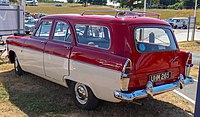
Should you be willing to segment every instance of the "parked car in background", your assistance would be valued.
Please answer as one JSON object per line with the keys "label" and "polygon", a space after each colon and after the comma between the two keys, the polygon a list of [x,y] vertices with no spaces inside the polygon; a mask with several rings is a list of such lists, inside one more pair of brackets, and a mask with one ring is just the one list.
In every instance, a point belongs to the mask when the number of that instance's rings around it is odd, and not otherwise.
{"label": "parked car in background", "polygon": [[10,4],[9,0],[0,0],[0,6],[9,6]]}
{"label": "parked car in background", "polygon": [[51,81],[70,88],[74,102],[79,108],[90,110],[96,108],[101,100],[113,102],[133,102],[138,99],[156,95],[178,88],[182,89],[186,85],[191,84],[195,81],[190,76],[190,68],[193,66],[192,61],[192,53],[180,50],[170,25],[165,21],[158,19],[145,17],[141,17],[141,14],[147,16],[153,13],[134,11],[123,11],[115,10],[113,11],[85,11],[88,12],[114,12],[116,16],[100,15],[84,15],[85,12],[80,15],[68,14],[61,14],[46,16],[41,18],[36,25],[35,32],[31,36],[23,35],[17,35],[8,37],[7,44],[9,59],[14,65],[15,73],[22,76],[24,71],[34,74]]}
{"label": "parked car in background", "polygon": [[173,20],[173,18],[169,18],[165,21],[169,23]]}
{"label": "parked car in background", "polygon": [[24,30],[26,34],[29,34],[33,32],[36,24],[37,20],[35,21],[29,21],[25,22],[25,26]]}
{"label": "parked car in background", "polygon": [[188,18],[172,18],[168,19],[169,23],[174,29],[181,28],[187,29],[188,28],[188,24],[189,20]]}
{"label": "parked car in background", "polygon": [[25,14],[25,22],[32,21],[34,21],[35,18],[30,14]]}
{"label": "parked car in background", "polygon": [[26,0],[25,4],[27,5],[25,6],[38,6],[38,0]]}
{"label": "parked car in background", "polygon": [[62,4],[60,3],[56,3],[55,6],[58,7],[62,7]]}

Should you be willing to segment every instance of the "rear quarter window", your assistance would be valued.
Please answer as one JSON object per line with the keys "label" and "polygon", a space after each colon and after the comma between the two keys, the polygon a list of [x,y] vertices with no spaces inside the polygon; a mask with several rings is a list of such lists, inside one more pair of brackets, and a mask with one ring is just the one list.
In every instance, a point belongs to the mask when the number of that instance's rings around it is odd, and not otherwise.
{"label": "rear quarter window", "polygon": [[75,27],[76,34],[76,38],[78,43],[81,44],[89,46],[94,47],[105,49],[109,49],[110,47],[110,32],[108,28],[104,26],[95,25],[83,24],[76,24]]}

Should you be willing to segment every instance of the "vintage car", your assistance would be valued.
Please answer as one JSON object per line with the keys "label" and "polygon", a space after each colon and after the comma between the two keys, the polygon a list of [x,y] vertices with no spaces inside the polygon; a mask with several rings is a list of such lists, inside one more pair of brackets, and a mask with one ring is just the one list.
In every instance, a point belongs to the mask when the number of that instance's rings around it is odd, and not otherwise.
{"label": "vintage car", "polygon": [[[189,76],[192,65],[192,54],[188,52],[180,50],[177,43],[171,27],[168,23],[160,19],[147,17],[148,15],[152,16],[152,13],[133,11],[125,11],[114,10],[110,11],[88,11],[81,14],[61,14],[45,16],[40,19],[36,25],[34,33],[30,36],[23,35],[17,34],[19,35],[10,36],[7,40],[7,47],[10,61],[14,64],[15,71],[17,75],[22,75],[24,71],[31,73],[51,81],[70,88],[72,93],[73,100],[77,106],[83,109],[94,109],[99,105],[99,100],[103,100],[111,102],[123,102],[121,101],[133,102],[139,99],[159,94],[178,88],[182,89],[185,85],[194,83],[193,79]],[[117,15],[93,15],[88,13],[90,12],[113,12]]]}

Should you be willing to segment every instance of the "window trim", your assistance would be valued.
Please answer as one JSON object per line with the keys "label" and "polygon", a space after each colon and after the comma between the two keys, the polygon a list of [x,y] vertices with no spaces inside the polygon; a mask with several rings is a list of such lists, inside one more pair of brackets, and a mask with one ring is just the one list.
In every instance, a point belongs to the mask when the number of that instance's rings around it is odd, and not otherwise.
{"label": "window trim", "polygon": [[[112,41],[110,30],[109,26],[103,25],[93,24],[81,23],[78,23],[74,24],[74,31],[76,39],[77,45],[82,45],[83,46],[95,48],[105,50],[110,50]],[[110,39],[109,48],[103,48],[99,47],[91,46],[87,44],[80,43],[78,42],[78,38],[76,34],[76,27],[75,26],[78,25],[86,25],[97,26],[104,27],[108,29],[108,32],[110,37],[109,41]]]}
{"label": "window trim", "polygon": [[[134,36],[133,35],[134,45],[136,47],[133,47],[137,50],[136,51],[142,54],[152,53],[157,52],[155,53],[160,52],[164,52],[175,51],[179,50],[179,48],[174,34],[172,30],[173,29],[165,26],[138,26],[134,28],[132,33]],[[172,37],[173,37],[176,48],[177,49],[171,50],[163,50],[153,51],[147,52],[143,52],[139,50],[138,49],[136,39],[136,34],[135,34],[137,29],[139,28],[154,28],[167,29],[172,33]]]}
{"label": "window trim", "polygon": [[[54,23],[52,31],[52,36],[51,41],[53,41],[58,42],[71,44],[73,41],[73,36],[72,31],[70,27],[70,24],[64,21],[60,20],[55,20]],[[66,26],[68,26],[71,33],[72,41],[71,42],[65,41],[61,41],[53,39],[56,27],[56,25],[58,22],[62,22],[66,24],[68,25]],[[65,36],[66,38],[66,33]]]}
{"label": "window trim", "polygon": [[[43,39],[48,40],[52,39],[51,38],[51,34],[54,21],[50,19],[44,19],[46,20],[41,20],[36,28],[38,29],[36,30],[35,31],[32,37],[35,38]],[[44,22],[45,21],[51,21],[52,23],[50,29],[49,35],[48,38],[43,38],[36,36],[35,36],[37,32],[38,31],[40,26],[42,22]],[[37,23],[36,22],[36,24],[37,24]],[[41,30],[41,29],[40,28],[40,30]]]}

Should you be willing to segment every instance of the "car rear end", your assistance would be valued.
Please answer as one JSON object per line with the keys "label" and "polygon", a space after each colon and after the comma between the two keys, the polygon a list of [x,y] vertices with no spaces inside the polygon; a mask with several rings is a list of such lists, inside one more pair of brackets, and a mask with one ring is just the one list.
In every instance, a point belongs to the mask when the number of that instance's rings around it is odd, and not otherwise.
{"label": "car rear end", "polygon": [[127,101],[131,101],[149,96],[153,96],[156,95],[179,88],[182,89],[185,85],[194,83],[193,79],[189,76],[190,70],[192,66],[192,54],[184,51],[180,51],[176,41],[172,30],[169,24],[165,23],[161,24],[155,22],[150,24],[144,23],[136,24],[131,26],[132,31],[131,31],[133,43],[133,53],[131,57],[126,62],[122,71],[121,80],[121,90],[116,90],[113,95],[118,99]]}

